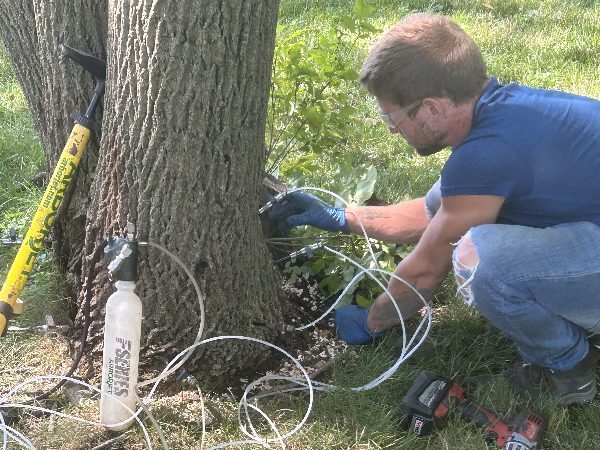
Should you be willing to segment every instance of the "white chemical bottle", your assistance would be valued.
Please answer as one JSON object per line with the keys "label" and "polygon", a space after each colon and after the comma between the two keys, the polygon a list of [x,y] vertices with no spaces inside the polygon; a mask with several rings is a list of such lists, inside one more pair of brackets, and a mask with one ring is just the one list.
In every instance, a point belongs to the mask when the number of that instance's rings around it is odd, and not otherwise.
{"label": "white chemical bottle", "polygon": [[[117,239],[110,243],[105,251],[112,260],[109,270],[117,280],[115,286],[117,290],[109,298],[106,305],[100,411],[100,418],[102,423],[112,430],[118,431],[127,429],[133,424],[132,414],[136,411],[136,402],[134,394],[134,388],[138,379],[138,367],[141,335],[142,305],[140,298],[133,292],[136,286],[134,281],[137,263],[137,243]],[[132,244],[135,248],[133,255],[131,250]],[[111,248],[112,244],[117,245],[117,249]]]}

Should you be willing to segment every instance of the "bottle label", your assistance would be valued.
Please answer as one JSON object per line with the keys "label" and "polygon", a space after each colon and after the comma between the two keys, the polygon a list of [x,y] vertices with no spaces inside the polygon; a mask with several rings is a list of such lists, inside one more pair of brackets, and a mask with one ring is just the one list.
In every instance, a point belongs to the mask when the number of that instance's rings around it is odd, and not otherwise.
{"label": "bottle label", "polygon": [[108,367],[106,379],[106,391],[116,396],[127,397],[129,393],[129,385],[131,361],[131,351],[132,341],[124,338],[116,337],[116,342],[114,358],[109,356],[108,359]]}

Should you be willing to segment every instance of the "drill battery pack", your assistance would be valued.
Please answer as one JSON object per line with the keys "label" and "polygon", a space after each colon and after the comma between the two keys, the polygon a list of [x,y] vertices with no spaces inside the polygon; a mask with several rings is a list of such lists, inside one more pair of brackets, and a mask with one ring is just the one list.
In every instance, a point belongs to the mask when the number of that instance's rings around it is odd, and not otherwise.
{"label": "drill battery pack", "polygon": [[425,436],[431,433],[435,422],[446,416],[448,410],[442,403],[447,396],[454,382],[450,379],[441,377],[428,370],[424,370],[419,373],[414,383],[402,400],[400,408],[401,420],[401,426],[405,429],[411,429],[417,436]]}

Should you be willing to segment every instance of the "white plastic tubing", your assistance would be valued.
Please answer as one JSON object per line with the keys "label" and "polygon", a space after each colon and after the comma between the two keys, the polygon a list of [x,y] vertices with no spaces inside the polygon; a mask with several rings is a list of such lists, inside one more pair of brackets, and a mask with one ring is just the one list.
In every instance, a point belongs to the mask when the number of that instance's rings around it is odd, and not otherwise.
{"label": "white plastic tubing", "polygon": [[[219,449],[234,445],[255,444],[269,449],[274,445],[285,450],[285,440],[299,431],[308,419],[312,409],[314,398],[314,391],[323,391],[343,388],[334,385],[312,381],[301,363],[286,351],[268,342],[253,337],[237,336],[219,336],[202,340],[205,323],[204,299],[197,282],[192,273],[179,258],[161,245],[147,241],[138,244],[156,248],[168,255],[183,269],[190,279],[197,294],[200,308],[200,325],[194,344],[185,349],[169,362],[160,375],[155,378],[137,384],[135,391],[139,407],[137,411],[131,411],[131,416],[127,420],[135,419],[142,429],[148,449],[152,450],[152,444],[146,427],[138,416],[143,410],[156,430],[163,448],[169,449],[168,443],[158,423],[151,413],[148,407],[160,381],[172,374],[183,365],[197,347],[221,340],[245,340],[272,348],[291,360],[302,373],[302,377],[265,376],[258,379],[247,386],[238,406],[238,421],[242,432],[247,438],[214,446],[207,450]],[[431,309],[423,297],[412,285],[395,274],[379,268],[376,258],[363,224],[359,222],[373,260],[377,268],[367,268],[343,254],[327,246],[323,248],[357,267],[359,271],[331,307],[312,323],[296,328],[296,330],[303,330],[312,326],[333,311],[344,295],[363,275],[369,276],[393,299],[387,288],[377,275],[381,276],[388,281],[393,278],[405,284],[423,303],[426,313],[409,340],[402,315],[398,306],[393,302],[400,320],[402,335],[402,351],[396,362],[378,377],[362,386],[346,388],[355,391],[364,391],[376,387],[395,373],[400,365],[416,351],[425,339],[431,327]],[[285,392],[307,390],[309,394],[307,410],[298,424],[287,433],[282,433],[271,418],[254,404],[257,399]],[[28,379],[16,386],[0,398],[0,430],[2,437],[2,450],[6,450],[7,444],[10,440],[28,449],[36,449],[31,441],[21,433],[4,422],[2,410],[9,408],[20,408],[40,411],[91,425],[102,427],[100,421],[93,421],[36,406],[9,402],[10,398],[25,386],[45,380],[66,378],[61,376],[48,375]],[[252,391],[264,382],[277,380],[298,385],[299,387],[249,396]],[[250,411],[256,411],[273,431],[272,437],[263,437],[259,435],[250,417]],[[347,204],[341,197],[329,191],[314,187],[304,187],[291,190],[288,193],[300,190],[322,192],[333,196],[341,202]],[[201,398],[202,412],[202,434],[201,449],[205,449],[205,413],[202,400],[202,393],[198,387]],[[79,384],[99,393],[100,389],[75,379],[67,378],[71,382]],[[144,399],[139,396],[139,388],[153,385]]]}

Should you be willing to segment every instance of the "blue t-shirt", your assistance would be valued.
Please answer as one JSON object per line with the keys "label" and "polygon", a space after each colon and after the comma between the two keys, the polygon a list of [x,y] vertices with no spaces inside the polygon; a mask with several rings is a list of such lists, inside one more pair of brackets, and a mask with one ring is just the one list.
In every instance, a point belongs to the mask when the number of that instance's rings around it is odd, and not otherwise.
{"label": "blue t-shirt", "polygon": [[513,83],[501,86],[493,77],[476,104],[472,128],[464,141],[453,150],[442,171],[441,190],[443,197],[458,195],[492,195],[506,197],[499,214],[498,222],[536,227],[545,227],[567,222],[590,221],[600,225],[600,101],[585,97],[556,91],[529,88]]}

